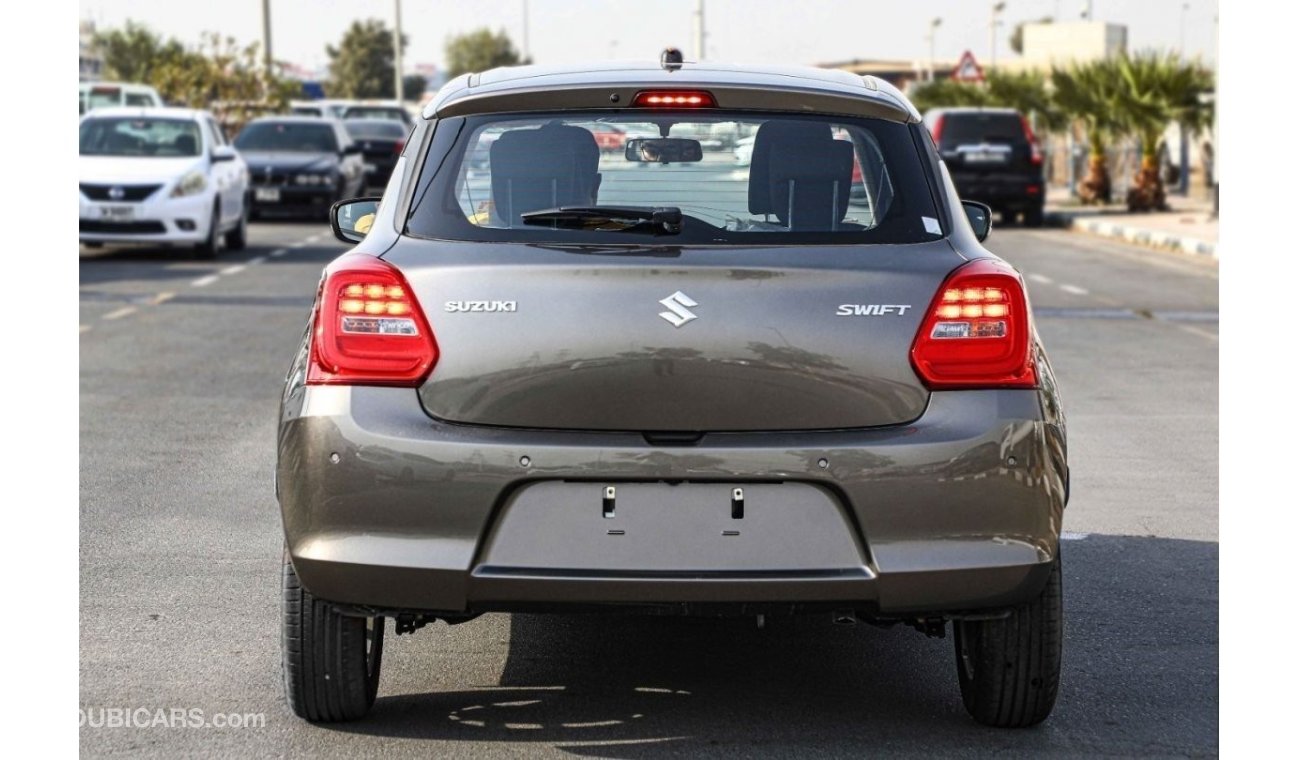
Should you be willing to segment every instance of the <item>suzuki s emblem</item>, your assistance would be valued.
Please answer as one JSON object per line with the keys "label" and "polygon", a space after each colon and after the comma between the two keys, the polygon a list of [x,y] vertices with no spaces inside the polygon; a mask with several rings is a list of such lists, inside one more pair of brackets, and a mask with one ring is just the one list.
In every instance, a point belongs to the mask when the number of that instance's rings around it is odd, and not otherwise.
{"label": "suzuki s emblem", "polygon": [[122,200],[125,196],[126,193],[124,188],[120,186],[113,186],[108,191],[108,197],[113,200]]}
{"label": "suzuki s emblem", "polygon": [[690,311],[688,307],[698,306],[697,302],[680,291],[678,291],[659,302],[669,310],[658,315],[678,328],[697,318],[697,315]]}

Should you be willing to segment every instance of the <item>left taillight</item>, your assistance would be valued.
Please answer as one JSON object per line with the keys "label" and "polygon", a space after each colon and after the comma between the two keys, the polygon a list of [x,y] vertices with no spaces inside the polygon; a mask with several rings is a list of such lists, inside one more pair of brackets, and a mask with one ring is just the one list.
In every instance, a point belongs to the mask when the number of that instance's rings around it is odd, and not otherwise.
{"label": "left taillight", "polygon": [[919,376],[930,389],[985,388],[1033,388],[1039,383],[1032,353],[1029,308],[1024,286],[1020,276],[1006,264],[991,259],[978,259],[963,265],[950,274],[936,295],[914,341],[911,353],[912,363]]}
{"label": "left taillight", "polygon": [[313,336],[307,384],[375,385],[415,387],[421,384],[433,368],[438,358],[437,344],[422,310],[405,278],[396,267],[373,256],[357,254],[339,260],[329,268],[323,281],[313,317]]}

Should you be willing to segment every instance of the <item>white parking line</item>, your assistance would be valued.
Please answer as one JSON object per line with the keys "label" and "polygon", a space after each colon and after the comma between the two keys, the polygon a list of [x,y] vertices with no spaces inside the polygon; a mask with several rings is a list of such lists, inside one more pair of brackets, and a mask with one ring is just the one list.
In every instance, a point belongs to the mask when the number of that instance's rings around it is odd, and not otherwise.
{"label": "white parking line", "polygon": [[220,277],[216,274],[212,274],[196,279],[189,284],[193,287],[205,287],[217,281]]}
{"label": "white parking line", "polygon": [[244,264],[239,264],[224,268],[218,272],[219,275],[226,276],[237,274],[245,270],[247,266]]}
{"label": "white parking line", "polygon": [[290,244],[289,247],[295,249],[304,247],[308,245],[308,241],[303,239],[302,241],[298,241]]}
{"label": "white parking line", "polygon": [[1214,333],[1189,325],[1177,323],[1167,322],[1184,331],[1215,342],[1219,342],[1219,336]]}
{"label": "white parking line", "polygon": [[278,258],[286,254],[288,250],[284,248],[280,248],[275,250],[271,251],[270,256]]}
{"label": "white parking line", "polygon": [[1083,288],[1073,285],[1067,284],[1063,284],[1059,286],[1061,290],[1076,295],[1088,295],[1089,291]]}
{"label": "white parking line", "polygon": [[1040,274],[1028,274],[1029,279],[1035,282],[1042,284],[1052,284],[1054,281],[1047,277]]}
{"label": "white parking line", "polygon": [[266,261],[266,256],[258,256],[251,259],[247,262],[249,266],[254,266],[262,264]]}
{"label": "white parking line", "polygon": [[161,292],[144,302],[146,305],[159,305],[174,298],[176,294],[173,292]]}
{"label": "white parking line", "polygon": [[83,325],[79,325],[79,333],[84,333],[89,331],[93,328],[89,325]]}
{"label": "white parking line", "polygon": [[103,315],[102,320],[115,320],[120,319],[136,312],[138,307],[132,306],[126,306]]}

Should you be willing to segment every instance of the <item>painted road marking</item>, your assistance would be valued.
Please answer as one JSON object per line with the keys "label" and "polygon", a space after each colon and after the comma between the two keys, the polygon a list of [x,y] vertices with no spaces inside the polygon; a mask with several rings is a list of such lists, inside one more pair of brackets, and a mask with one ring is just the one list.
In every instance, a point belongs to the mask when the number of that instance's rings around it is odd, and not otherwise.
{"label": "painted road marking", "polygon": [[1086,533],[1069,531],[1063,531],[1060,535],[1060,539],[1066,541],[1076,541],[1083,540],[1089,537],[1090,534]]}
{"label": "painted road marking", "polygon": [[79,325],[79,332],[84,333],[91,330],[93,328],[89,325],[83,325]]}
{"label": "painted road marking", "polygon": [[1088,291],[1085,289],[1074,285],[1066,284],[1060,285],[1060,289],[1071,294],[1083,296],[1088,295]]}
{"label": "painted road marking", "polygon": [[1042,284],[1052,284],[1054,281],[1047,277],[1040,274],[1030,274],[1029,279],[1035,282]]}
{"label": "painted road marking", "polygon": [[102,320],[115,320],[120,319],[136,312],[138,307],[132,306],[126,306],[103,315]]}
{"label": "painted road marking", "polygon": [[190,283],[191,287],[206,287],[219,279],[219,275],[215,274],[211,274],[197,279]]}
{"label": "painted road marking", "polygon": [[287,249],[283,248],[273,250],[270,254],[271,257],[281,257],[287,253]]}
{"label": "painted road marking", "polygon": [[248,266],[254,266],[262,264],[266,261],[266,256],[258,256],[248,261]]}
{"label": "painted road marking", "polygon": [[174,298],[176,294],[173,292],[162,292],[143,302],[145,305],[158,305],[166,302]]}
{"label": "painted road marking", "polygon": [[218,272],[219,275],[226,276],[237,274],[245,270],[247,265],[239,264],[224,268]]}

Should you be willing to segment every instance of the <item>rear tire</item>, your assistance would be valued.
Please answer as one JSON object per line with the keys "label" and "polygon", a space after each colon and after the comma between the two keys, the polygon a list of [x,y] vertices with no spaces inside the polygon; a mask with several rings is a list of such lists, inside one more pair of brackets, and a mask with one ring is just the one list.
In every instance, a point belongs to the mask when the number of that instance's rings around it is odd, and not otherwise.
{"label": "rear tire", "polygon": [[219,252],[221,237],[219,230],[220,216],[220,209],[219,204],[214,204],[209,225],[209,232],[205,240],[195,246],[195,257],[201,259],[215,259]]}
{"label": "rear tire", "polygon": [[1048,582],[1037,598],[1016,608],[1004,620],[954,621],[954,635],[959,682],[965,708],[977,722],[996,727],[1027,727],[1043,721],[1052,712],[1059,690],[1063,630],[1061,564],[1059,556],[1052,567]]}
{"label": "rear tire", "polygon": [[1023,219],[1024,226],[1032,228],[1038,228],[1043,226],[1044,222],[1044,212],[1043,208],[1039,207],[1024,212]]}
{"label": "rear tire", "polygon": [[1000,214],[999,222],[1001,226],[1011,226],[1015,224],[1018,216],[1017,212],[1004,210]]}
{"label": "rear tire", "polygon": [[353,720],[363,717],[374,703],[379,682],[385,619],[381,617],[364,618],[340,615],[329,603],[317,599],[301,585],[286,551],[282,571],[282,671],[288,705],[298,717],[315,722],[329,722]]}
{"label": "rear tire", "polygon": [[247,244],[247,231],[248,217],[249,213],[247,200],[245,200],[240,218],[235,228],[225,234],[224,242],[227,248],[231,250],[243,250]]}

